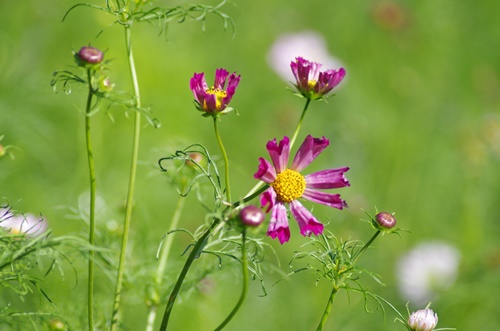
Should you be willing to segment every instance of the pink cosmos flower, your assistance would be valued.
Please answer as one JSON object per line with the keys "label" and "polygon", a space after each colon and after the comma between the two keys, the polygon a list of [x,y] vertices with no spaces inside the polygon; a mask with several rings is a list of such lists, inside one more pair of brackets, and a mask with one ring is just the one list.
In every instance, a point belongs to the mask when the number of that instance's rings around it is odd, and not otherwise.
{"label": "pink cosmos flower", "polygon": [[311,62],[301,57],[297,57],[296,60],[291,62],[290,66],[294,75],[296,80],[296,84],[294,84],[300,94],[309,99],[313,100],[322,98],[340,83],[343,79],[346,73],[345,69],[341,68],[338,70],[330,69],[323,72],[319,71],[322,65],[316,62]]}
{"label": "pink cosmos flower", "polygon": [[290,152],[290,141],[286,135],[278,144],[276,139],[269,141],[266,147],[272,160],[272,164],[264,158],[259,158],[259,167],[254,177],[265,182],[271,186],[261,195],[261,206],[268,206],[266,212],[271,212],[271,219],[267,234],[273,239],[277,237],[281,244],[288,241],[290,237],[286,204],[288,204],[292,215],[297,220],[302,236],[310,236],[312,232],[316,235],[323,233],[324,226],[297,199],[302,197],[308,200],[339,209],[347,206],[345,201],[341,199],[339,194],[333,194],[316,190],[320,189],[329,189],[350,186],[349,181],[344,177],[344,173],[348,171],[348,167],[323,170],[304,176],[299,173],[310,164],[329,144],[329,140],[324,137],[320,138],[314,138],[308,134],[297,152],[289,169],[288,167]]}
{"label": "pink cosmos flower", "polygon": [[[228,108],[228,110],[224,111],[232,98],[240,81],[240,75],[237,76],[235,72],[229,75],[229,72],[222,68],[216,70],[214,85],[212,87],[208,88],[204,75],[204,73],[195,73],[190,82],[190,88],[192,91],[194,96],[197,109],[201,111],[205,112],[204,116],[216,115],[220,113],[227,113],[233,109]],[[227,88],[225,89],[226,81],[227,83]]]}

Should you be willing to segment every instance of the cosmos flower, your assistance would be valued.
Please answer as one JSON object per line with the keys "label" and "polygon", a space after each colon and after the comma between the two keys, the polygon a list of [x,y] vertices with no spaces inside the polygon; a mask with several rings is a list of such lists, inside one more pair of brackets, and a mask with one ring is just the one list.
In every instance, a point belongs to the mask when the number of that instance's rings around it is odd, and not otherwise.
{"label": "cosmos flower", "polygon": [[329,69],[320,73],[321,64],[316,62],[309,61],[301,57],[297,57],[290,65],[296,81],[295,87],[300,94],[309,99],[313,100],[322,98],[330,92],[342,81],[346,73],[345,68],[340,68],[339,70]]}
{"label": "cosmos flower", "polygon": [[427,308],[425,309],[416,311],[411,314],[408,320],[408,324],[412,331],[433,331],[436,326],[438,322],[438,317],[436,313],[434,313],[432,309]]}
{"label": "cosmos flower", "polygon": [[31,214],[21,215],[23,214],[14,215],[9,208],[0,208],[0,227],[13,234],[25,234],[31,236],[38,236],[44,232],[47,228],[47,222],[42,218]]}
{"label": "cosmos flower", "polygon": [[[195,100],[196,108],[201,111],[205,112],[204,116],[210,116],[217,115],[220,113],[226,113],[233,110],[229,108],[225,111],[224,111],[232,98],[240,81],[240,75],[236,76],[236,72],[229,75],[229,72],[222,68],[216,70],[214,85],[212,87],[208,88],[205,78],[204,73],[195,73],[190,82],[190,89],[192,90]],[[225,89],[226,81],[227,83],[227,88]]]}
{"label": "cosmos flower", "polygon": [[304,176],[299,173],[306,167],[330,144],[326,138],[314,138],[308,134],[297,152],[290,168],[288,168],[290,149],[289,138],[285,136],[278,144],[276,139],[269,141],[266,147],[272,160],[272,164],[264,158],[259,158],[259,167],[254,177],[265,182],[271,186],[261,195],[261,206],[267,206],[267,212],[271,212],[271,219],[267,234],[273,238],[278,238],[281,244],[288,241],[290,237],[286,204],[288,204],[292,215],[297,220],[302,236],[309,236],[313,233],[317,235],[323,232],[324,226],[297,200],[301,198],[339,209],[347,206],[345,201],[341,199],[339,194],[334,194],[323,192],[317,189],[329,189],[345,187],[350,185],[344,174],[350,168],[327,169]]}
{"label": "cosmos flower", "polygon": [[441,242],[425,242],[415,247],[400,258],[397,264],[397,275],[400,291],[404,299],[416,304],[422,305],[433,300],[437,293],[451,287],[456,278],[460,259],[460,253],[454,246]]}
{"label": "cosmos flower", "polygon": [[327,68],[339,68],[344,66],[341,61],[330,54],[326,40],[319,32],[309,30],[299,32],[280,35],[271,47],[268,53],[267,60],[269,67],[273,70],[286,82],[290,82],[294,80],[294,76],[290,70],[289,62],[299,56],[321,63]]}

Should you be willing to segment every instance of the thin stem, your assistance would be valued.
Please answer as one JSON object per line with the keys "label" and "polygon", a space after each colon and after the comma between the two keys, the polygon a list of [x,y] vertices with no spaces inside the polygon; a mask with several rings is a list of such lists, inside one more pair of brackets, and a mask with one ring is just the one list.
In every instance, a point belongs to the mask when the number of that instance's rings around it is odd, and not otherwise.
{"label": "thin stem", "polygon": [[184,266],[170,295],[160,328],[160,331],[165,331],[168,325],[169,318],[175,301],[187,273],[191,265],[196,258],[198,258],[205,245],[212,230],[214,229],[221,220],[215,219],[207,230],[203,234],[194,246],[186,261]]}
{"label": "thin stem", "polygon": [[312,99],[307,99],[305,105],[298,123],[295,131],[292,137],[290,144],[290,150],[294,144],[302,125],[302,123],[306,113],[311,100]]}
{"label": "thin stem", "polygon": [[162,246],[160,254],[158,268],[157,268],[154,281],[156,286],[154,291],[152,295],[152,299],[153,303],[149,309],[146,331],[152,331],[154,327],[155,320],[156,320],[158,304],[159,304],[158,299],[160,295],[158,292],[158,288],[161,286],[169,255],[173,240],[173,235],[168,235],[168,233],[176,228],[180,219],[186,200],[184,196],[179,196],[174,214],[172,218],[171,224],[166,237],[165,241]]}
{"label": "thin stem", "polygon": [[371,245],[381,232],[380,230],[377,230],[375,233],[365,245],[353,256],[352,261],[353,261],[352,264],[353,266],[357,261],[363,252]]}
{"label": "thin stem", "polygon": [[216,137],[223,156],[225,167],[225,177],[226,195],[226,199],[230,204],[231,200],[230,186],[229,179],[229,162],[228,157],[221,139],[218,128],[218,120],[217,116],[213,116],[214,124],[214,128]]}
{"label": "thin stem", "polygon": [[[197,241],[188,257],[173,289],[168,300],[167,305],[162,321],[159,331],[165,331],[167,328],[171,312],[177,296],[179,292],[186,275],[190,268],[194,260],[199,257],[202,251],[205,246],[209,236],[221,221],[217,219],[215,219],[207,230],[203,234],[198,241]],[[241,204],[249,201],[253,199],[259,195],[267,189],[269,185],[266,185],[258,191],[240,201],[235,202],[231,206],[226,208],[223,212],[224,213],[229,210],[233,210]]]}
{"label": "thin stem", "polygon": [[219,331],[223,329],[230,321],[235,315],[240,308],[246,297],[248,290],[249,277],[248,272],[248,265],[246,249],[246,230],[244,230],[242,234],[242,241],[241,250],[242,258],[241,256],[242,272],[243,280],[242,291],[239,299],[235,306],[231,312],[226,318],[214,331]]}
{"label": "thin stem", "polygon": [[339,289],[336,284],[334,284],[326,306],[321,320],[316,330],[317,331],[319,331],[323,330],[324,325],[325,325],[331,311],[332,306],[337,293],[338,293]]}
{"label": "thin stem", "polygon": [[[87,68],[88,86],[89,90],[87,99],[85,119],[85,124],[86,146],[88,163],[90,192],[89,221],[89,244],[93,248],[95,239],[95,211],[96,189],[95,169],[93,156],[93,152],[91,140],[91,130],[90,115],[92,106],[93,88],[93,79],[92,70]],[[89,250],[88,273],[88,325],[89,331],[93,331],[93,308],[94,276],[94,259],[95,253],[92,248]]]}
{"label": "thin stem", "polygon": [[[137,160],[138,158],[141,122],[141,113],[137,110],[134,117],[135,124],[134,129],[133,147],[131,159],[129,178],[129,182],[123,231],[118,270],[117,278],[110,330],[113,331],[117,330],[118,314],[120,305],[120,301],[123,282],[125,258],[129,233],[131,216],[132,212],[137,166]],[[134,59],[132,50],[130,26],[125,26],[126,46],[128,57],[128,61],[134,92],[135,103],[137,108],[140,108],[140,95]]]}

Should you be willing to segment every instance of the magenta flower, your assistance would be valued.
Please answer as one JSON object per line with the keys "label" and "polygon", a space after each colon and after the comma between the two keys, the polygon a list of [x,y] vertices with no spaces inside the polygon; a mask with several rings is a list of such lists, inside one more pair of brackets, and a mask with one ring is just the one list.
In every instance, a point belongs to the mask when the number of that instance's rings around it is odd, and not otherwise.
{"label": "magenta flower", "polygon": [[[205,112],[204,116],[217,115],[220,113],[224,114],[231,111],[231,107],[224,111],[232,98],[240,81],[240,75],[236,76],[236,73],[232,73],[228,78],[229,72],[222,68],[216,70],[214,85],[212,87],[208,88],[205,80],[204,73],[195,73],[190,82],[190,88],[192,91],[194,96],[197,109],[201,111]],[[225,89],[226,82],[227,80],[227,88]]]}
{"label": "magenta flower", "polygon": [[296,60],[291,62],[290,66],[294,75],[296,80],[296,84],[294,84],[300,94],[309,99],[313,100],[322,98],[340,83],[343,79],[346,73],[345,69],[341,68],[338,70],[330,69],[323,72],[319,71],[322,65],[316,62],[311,62],[301,57],[297,57]]}
{"label": "magenta flower", "polygon": [[329,140],[324,137],[320,138],[314,138],[308,134],[297,152],[290,168],[287,167],[290,153],[290,144],[289,139],[286,135],[278,144],[276,139],[269,141],[266,147],[272,160],[272,164],[264,158],[259,158],[259,167],[254,177],[265,182],[271,186],[261,195],[261,206],[268,206],[266,212],[271,211],[271,219],[267,234],[273,238],[278,238],[281,244],[288,241],[290,237],[290,233],[285,203],[288,203],[292,215],[297,220],[302,236],[310,236],[312,232],[316,235],[323,233],[324,226],[297,199],[302,197],[310,201],[340,209],[347,206],[345,201],[341,199],[339,194],[334,194],[323,192],[316,189],[328,189],[345,187],[350,185],[344,174],[350,168],[327,169],[304,176],[300,174],[329,144]]}

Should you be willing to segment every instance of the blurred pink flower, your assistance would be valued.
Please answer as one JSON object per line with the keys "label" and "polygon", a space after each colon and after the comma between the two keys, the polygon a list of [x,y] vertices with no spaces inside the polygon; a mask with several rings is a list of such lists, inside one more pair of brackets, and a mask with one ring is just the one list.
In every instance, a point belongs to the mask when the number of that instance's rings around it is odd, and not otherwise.
{"label": "blurred pink flower", "polygon": [[397,263],[397,276],[400,291],[404,299],[410,301],[415,304],[422,305],[432,301],[437,293],[450,287],[456,279],[460,258],[460,253],[456,247],[442,242],[426,242],[420,244],[402,256]]}
{"label": "blurred pink flower", "polygon": [[7,231],[14,234],[25,234],[31,236],[38,236],[45,232],[48,226],[46,220],[41,217],[37,217],[31,214],[21,215],[23,214],[13,214],[9,208],[0,208],[0,227],[4,228]]}
{"label": "blurred pink flower", "polygon": [[310,164],[330,143],[326,138],[314,138],[308,134],[297,152],[289,169],[288,165],[290,153],[290,145],[289,138],[285,136],[278,144],[276,139],[269,141],[266,146],[273,164],[263,158],[259,158],[259,167],[254,177],[265,182],[271,186],[261,195],[261,206],[267,206],[267,212],[271,211],[271,219],[267,234],[273,239],[277,237],[282,245],[290,239],[290,233],[285,203],[289,204],[290,211],[299,224],[301,234],[308,237],[313,233],[317,235],[323,232],[324,226],[297,199],[302,197],[311,201],[339,209],[343,209],[346,205],[345,201],[340,198],[340,194],[330,194],[316,189],[328,189],[345,187],[350,185],[344,174],[350,168],[327,169],[304,176],[299,173]]}

